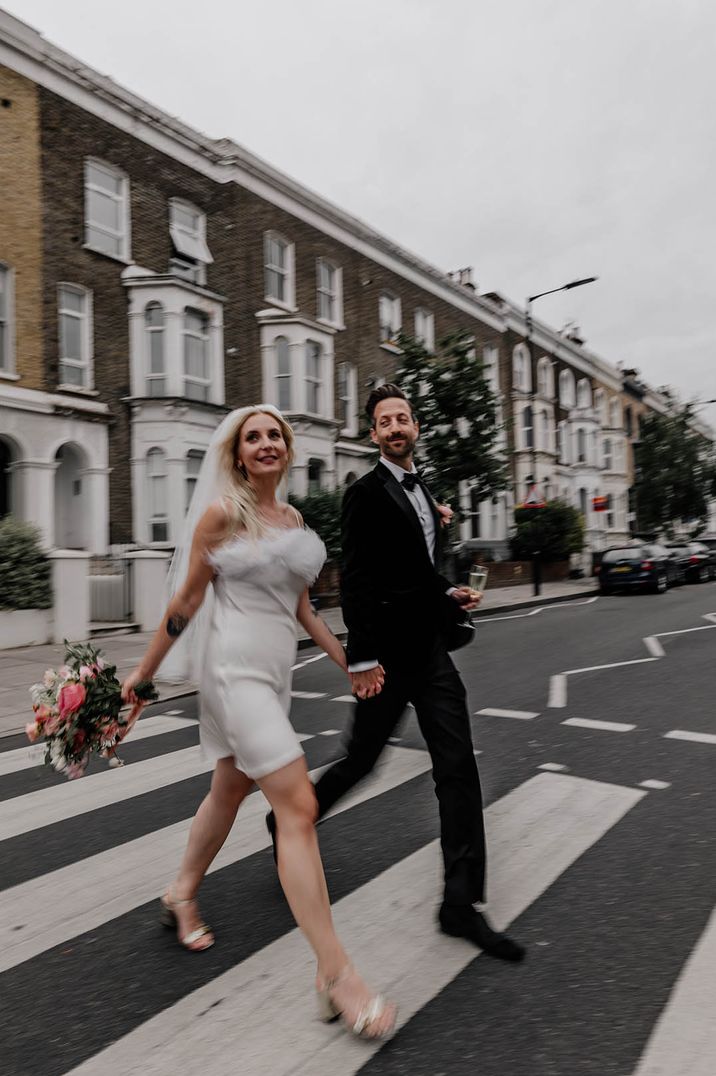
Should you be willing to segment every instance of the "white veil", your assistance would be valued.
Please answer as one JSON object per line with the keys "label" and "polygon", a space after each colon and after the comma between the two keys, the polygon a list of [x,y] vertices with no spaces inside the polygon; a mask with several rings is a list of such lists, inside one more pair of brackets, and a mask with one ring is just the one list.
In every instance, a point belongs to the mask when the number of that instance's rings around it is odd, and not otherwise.
{"label": "white veil", "polygon": [[[165,587],[165,607],[183,584],[188,572],[193,537],[197,524],[209,506],[227,492],[227,476],[222,472],[220,448],[232,429],[237,427],[249,414],[269,412],[281,417],[280,413],[273,405],[261,404],[239,408],[226,415],[214,432],[202,462],[184,523],[181,539],[177,544],[170,566]],[[170,682],[191,681],[198,682],[203,665],[214,600],[213,586],[208,586],[202,604],[180,636],[176,639],[157,671],[157,678]]]}

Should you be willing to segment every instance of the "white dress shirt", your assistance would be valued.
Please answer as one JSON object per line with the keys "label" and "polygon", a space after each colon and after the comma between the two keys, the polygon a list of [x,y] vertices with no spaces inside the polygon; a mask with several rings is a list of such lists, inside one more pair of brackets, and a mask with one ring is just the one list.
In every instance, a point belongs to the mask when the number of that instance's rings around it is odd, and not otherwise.
{"label": "white dress shirt", "polygon": [[[416,484],[412,492],[404,487],[403,491],[415,510],[422,528],[428,552],[432,561],[434,561],[436,539],[435,520],[427,497],[420,485]],[[411,464],[410,472],[406,472],[406,469],[381,456],[380,461],[401,484],[406,473],[417,473],[415,466]],[[379,663],[377,659],[356,662],[348,666],[348,671],[354,673],[366,671],[376,667]],[[451,588],[447,593],[449,594],[456,588]]]}

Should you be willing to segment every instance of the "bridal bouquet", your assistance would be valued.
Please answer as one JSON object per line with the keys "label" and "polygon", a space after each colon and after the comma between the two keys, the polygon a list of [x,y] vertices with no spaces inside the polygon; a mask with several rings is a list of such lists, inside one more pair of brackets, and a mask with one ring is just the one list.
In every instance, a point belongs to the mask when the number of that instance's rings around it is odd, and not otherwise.
{"label": "bridal bouquet", "polygon": [[116,667],[106,663],[99,650],[89,644],[70,645],[66,642],[65,663],[58,670],[47,669],[41,682],[30,687],[33,704],[34,720],[26,725],[26,734],[32,743],[44,738],[46,746],[44,762],[73,780],[83,775],[92,752],[109,751],[126,736],[136,720],[143,705],[159,697],[150,680],[135,685],[134,692],[141,701],[126,715],[122,714],[121,686],[116,674]]}

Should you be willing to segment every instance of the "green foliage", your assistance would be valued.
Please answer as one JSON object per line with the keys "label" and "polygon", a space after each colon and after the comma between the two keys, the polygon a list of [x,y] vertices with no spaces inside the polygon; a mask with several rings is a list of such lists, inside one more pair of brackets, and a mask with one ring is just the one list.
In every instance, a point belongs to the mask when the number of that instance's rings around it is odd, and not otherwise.
{"label": "green foliage", "polygon": [[475,485],[480,500],[487,499],[507,487],[508,480],[505,462],[498,452],[496,442],[500,428],[497,421],[496,398],[484,376],[483,364],[475,355],[473,338],[465,332],[457,332],[441,341],[437,352],[431,355],[414,339],[401,334],[399,343],[403,353],[400,366],[394,378],[411,402],[422,427],[416,453],[418,466],[438,499],[457,508],[459,483],[467,480]]}
{"label": "green foliage", "polygon": [[52,607],[51,565],[41,547],[39,530],[31,525],[20,521],[11,516],[0,519],[0,609],[43,609]]}
{"label": "green foliage", "polygon": [[567,559],[570,554],[581,552],[584,545],[584,521],[580,512],[575,508],[559,500],[548,501],[545,507],[540,509],[520,508],[515,510],[516,530],[511,540],[511,555],[518,560],[530,559],[537,551],[543,561],[557,561]]}
{"label": "green foliage", "polygon": [[677,523],[691,523],[696,534],[703,528],[708,514],[708,499],[716,490],[716,474],[713,445],[691,427],[693,412],[689,404],[667,415],[651,413],[643,417],[641,424],[641,437],[636,452],[635,500],[638,526],[640,530],[671,532]]}
{"label": "green foliage", "polygon": [[301,514],[306,525],[317,533],[326,545],[328,558],[334,561],[339,561],[341,553],[341,510],[343,490],[315,492],[303,498],[290,497],[290,501]]}

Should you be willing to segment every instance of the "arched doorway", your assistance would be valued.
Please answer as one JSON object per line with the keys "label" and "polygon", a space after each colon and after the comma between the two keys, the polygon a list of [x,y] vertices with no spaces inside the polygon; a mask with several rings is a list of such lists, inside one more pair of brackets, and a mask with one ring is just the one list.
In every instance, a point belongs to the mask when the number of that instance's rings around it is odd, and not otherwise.
{"label": "arched doorway", "polygon": [[58,449],[55,458],[57,465],[55,476],[55,521],[54,544],[57,548],[78,549],[86,549],[86,529],[88,510],[84,472],[86,465],[82,452],[75,445],[65,444]]}

